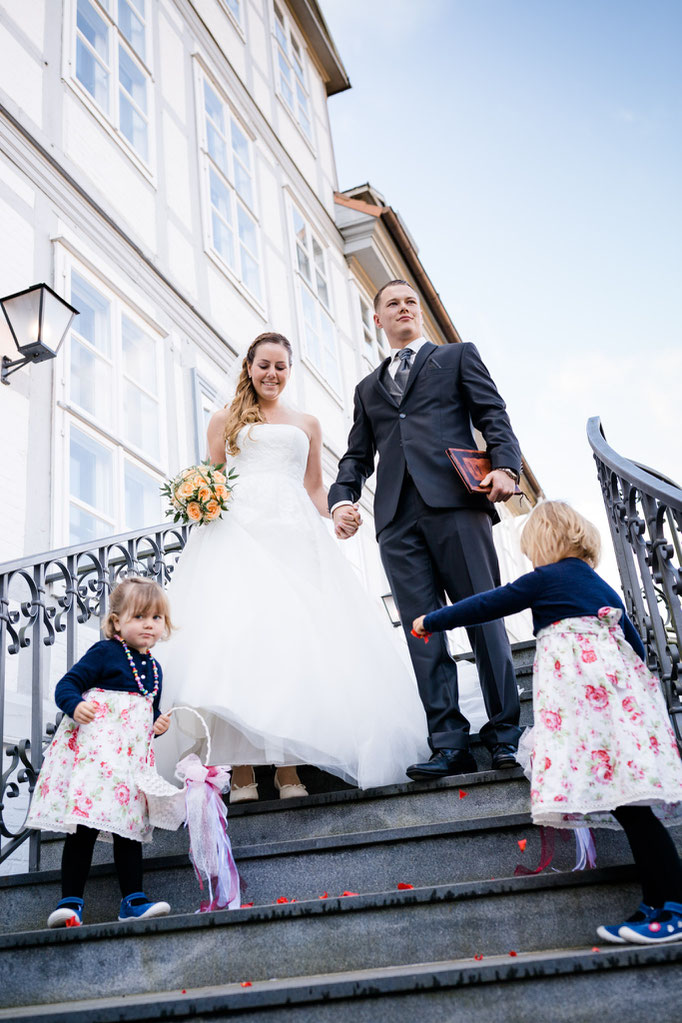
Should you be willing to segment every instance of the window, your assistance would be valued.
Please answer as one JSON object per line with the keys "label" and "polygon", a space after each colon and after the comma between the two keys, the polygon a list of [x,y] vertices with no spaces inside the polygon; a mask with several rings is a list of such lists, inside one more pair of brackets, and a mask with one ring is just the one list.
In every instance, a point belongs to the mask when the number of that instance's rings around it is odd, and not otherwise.
{"label": "window", "polygon": [[373,319],[373,310],[369,303],[360,297],[360,309],[364,342],[362,355],[373,369],[389,354],[381,331],[376,326]]}
{"label": "window", "polygon": [[118,133],[146,164],[150,161],[150,117],[151,77],[147,65],[147,34],[148,0],[76,0],[75,77]]}
{"label": "window", "polygon": [[279,94],[306,137],[312,142],[312,129],[309,93],[306,81],[303,47],[293,32],[289,18],[284,13],[279,4],[273,2],[276,72]]}
{"label": "window", "polygon": [[161,339],[140,323],[132,311],[102,284],[72,268],[70,301],[79,309],[66,349],[66,454],[68,543],[84,542],[124,530],[156,525],[163,518],[159,486],[164,477],[162,467],[165,445],[162,428]]}
{"label": "window", "polygon": [[207,182],[208,228],[208,246],[260,303],[262,293],[260,274],[259,235],[255,212],[255,192],[251,146],[250,140],[227,106],[203,74],[200,78],[202,95],[204,131],[202,142],[202,154]]}
{"label": "window", "polygon": [[223,6],[232,16],[240,28],[242,27],[241,8],[241,0],[220,0]]}
{"label": "window", "polygon": [[334,327],[330,315],[330,293],[324,249],[296,207],[292,205],[292,216],[298,286],[304,330],[304,354],[308,362],[314,367],[337,394],[341,391],[340,374]]}

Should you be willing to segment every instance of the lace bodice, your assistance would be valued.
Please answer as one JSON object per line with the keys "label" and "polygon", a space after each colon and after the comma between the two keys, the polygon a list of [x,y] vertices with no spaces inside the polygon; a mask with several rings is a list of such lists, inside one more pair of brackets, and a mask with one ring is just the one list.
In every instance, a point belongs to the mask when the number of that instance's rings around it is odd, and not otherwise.
{"label": "lace bodice", "polygon": [[242,428],[239,435],[240,454],[236,456],[227,455],[227,465],[234,467],[241,477],[251,477],[257,473],[266,473],[270,475],[286,475],[302,483],[305,473],[309,451],[309,440],[305,432],[300,428],[291,424],[258,424]]}

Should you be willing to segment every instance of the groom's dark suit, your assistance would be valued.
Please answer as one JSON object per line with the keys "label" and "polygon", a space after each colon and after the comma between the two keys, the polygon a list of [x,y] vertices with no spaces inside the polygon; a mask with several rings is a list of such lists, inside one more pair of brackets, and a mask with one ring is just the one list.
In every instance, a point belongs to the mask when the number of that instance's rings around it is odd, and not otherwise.
{"label": "groom's dark suit", "polygon": [[[416,353],[402,397],[397,392],[388,370],[390,358],[358,384],[355,394],[354,421],[336,481],[329,491],[329,509],[343,501],[356,502],[379,454],[374,505],[375,524],[382,560],[400,612],[429,726],[432,748],[467,749],[469,724],[459,711],[456,666],[449,654],[443,632],[434,634],[428,644],[410,635],[412,619],[445,604],[445,593],[453,601],[500,585],[498,564],[492,541],[492,522],[497,520],[495,509],[485,496],[468,494],[444,453],[447,447],[475,448],[471,423],[483,433],[493,469],[504,467],[520,471],[520,450],[502,400],[473,343],[437,346],[427,341]],[[487,746],[518,742],[519,701],[508,642],[502,621],[468,629],[490,721],[479,732]]]}

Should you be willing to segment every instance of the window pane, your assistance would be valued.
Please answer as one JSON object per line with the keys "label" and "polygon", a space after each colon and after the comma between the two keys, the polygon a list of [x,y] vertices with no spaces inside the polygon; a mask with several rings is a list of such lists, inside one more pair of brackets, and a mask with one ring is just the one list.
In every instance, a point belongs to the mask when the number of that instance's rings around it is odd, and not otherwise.
{"label": "window pane", "polygon": [[112,452],[72,425],[70,439],[70,494],[104,514],[111,516],[113,512],[113,465]]}
{"label": "window pane", "polygon": [[232,224],[231,199],[230,193],[227,187],[215,171],[211,168],[210,173],[210,196],[211,204],[224,220],[230,225]]}
{"label": "window pane", "polygon": [[241,163],[235,158],[234,167],[235,186],[238,193],[249,206],[253,207],[253,201],[252,184],[250,176]]}
{"label": "window pane", "polygon": [[241,277],[244,284],[253,295],[260,300],[261,299],[260,278],[258,264],[249,252],[242,246],[240,247],[241,263]]}
{"label": "window pane", "polygon": [[105,356],[110,356],[110,304],[93,286],[74,271],[71,280],[71,303],[81,312],[74,322],[74,330]]}
{"label": "window pane", "polygon": [[280,70],[280,90],[283,98],[289,107],[293,110],[294,104],[293,92],[289,82],[290,74],[290,70],[280,52],[279,56]]}
{"label": "window pane", "polygon": [[75,544],[86,543],[112,534],[112,526],[110,522],[100,519],[81,508],[72,504],[69,510],[69,544]]}
{"label": "window pane", "polygon": [[241,23],[240,16],[240,0],[227,0],[227,5],[237,21],[237,22]]}
{"label": "window pane", "polygon": [[297,82],[296,88],[298,103],[298,119],[301,126],[309,137],[311,133],[311,127],[308,109],[308,100],[300,85]]}
{"label": "window pane", "polygon": [[324,276],[325,270],[324,255],[323,250],[315,238],[312,238],[312,245],[314,260],[317,268]]}
{"label": "window pane", "polygon": [[305,323],[310,326],[316,331],[317,329],[317,304],[305,287],[301,287],[302,304]]}
{"label": "window pane", "polygon": [[159,459],[160,454],[159,431],[159,410],[158,403],[140,390],[137,386],[127,380],[124,384],[124,398],[123,421],[125,439],[153,458]]}
{"label": "window pane", "polygon": [[125,529],[135,529],[153,525],[163,520],[163,515],[158,481],[133,463],[126,461],[124,470],[125,496]]}
{"label": "window pane", "polygon": [[302,84],[305,84],[302,56],[300,48],[297,42],[292,37],[291,42],[291,57],[294,71]]}
{"label": "window pane", "polygon": [[118,25],[122,34],[141,58],[145,59],[145,39],[144,24],[140,14],[144,17],[144,0],[133,0],[132,4],[129,0],[119,0],[118,7]]}
{"label": "window pane", "polygon": [[150,338],[132,321],[124,315],[122,319],[122,334],[123,364],[125,375],[137,381],[147,390],[156,393],[158,388],[157,379],[155,342]]}
{"label": "window pane", "polygon": [[78,0],[77,11],[77,27],[93,48],[102,59],[104,63],[108,65],[108,48],[107,44],[108,28],[106,22],[97,12],[89,0]]}
{"label": "window pane", "polygon": [[215,124],[223,135],[225,134],[224,120],[223,115],[223,105],[216,93],[211,87],[205,79],[204,82],[204,93],[205,109],[207,114]]}
{"label": "window pane", "polygon": [[238,229],[240,240],[250,250],[252,254],[257,255],[257,237],[255,224],[243,208],[238,206]]}
{"label": "window pane", "polygon": [[274,24],[276,38],[285,51],[287,50],[287,41],[283,14],[276,5],[274,5],[275,21],[275,26]]}
{"label": "window pane", "polygon": [[209,154],[214,161],[227,176],[228,170],[227,150],[225,141],[212,122],[208,117],[206,122],[207,136],[207,144]]}
{"label": "window pane", "polygon": [[121,86],[143,112],[147,113],[147,92],[145,75],[124,47],[119,45],[119,80]]}
{"label": "window pane", "polygon": [[309,281],[311,275],[309,259],[305,251],[297,244],[296,249],[298,268],[302,275]]}
{"label": "window pane", "polygon": [[320,315],[321,337],[323,352],[323,372],[326,379],[331,386],[338,391],[340,385],[339,370],[334,331],[330,322],[324,314]]}
{"label": "window pane", "polygon": [[111,366],[73,337],[71,341],[70,356],[70,397],[73,402],[109,427],[112,421],[111,408],[112,403],[111,382]]}
{"label": "window pane", "polygon": [[233,233],[227,225],[214,212],[212,219],[213,246],[230,268],[234,269],[234,248]]}
{"label": "window pane", "polygon": [[318,296],[327,308],[329,307],[329,296],[326,282],[319,272],[320,271],[316,271],[316,284]]}
{"label": "window pane", "polygon": [[250,168],[250,155],[248,141],[246,137],[233,120],[231,123],[231,135],[233,151],[246,168]]}
{"label": "window pane", "polygon": [[146,161],[148,157],[147,124],[135,107],[131,104],[124,91],[120,92],[120,124],[121,132],[140,156]]}
{"label": "window pane", "polygon": [[102,109],[107,113],[109,112],[109,75],[79,37],[76,48],[76,77],[87,90]]}

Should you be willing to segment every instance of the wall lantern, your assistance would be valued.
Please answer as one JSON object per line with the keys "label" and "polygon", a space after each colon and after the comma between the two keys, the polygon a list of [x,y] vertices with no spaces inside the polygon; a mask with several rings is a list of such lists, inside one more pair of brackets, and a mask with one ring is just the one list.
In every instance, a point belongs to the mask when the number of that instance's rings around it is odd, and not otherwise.
{"label": "wall lantern", "polygon": [[381,597],[381,598],[387,613],[394,627],[398,627],[402,624],[396,603],[391,592]]}
{"label": "wall lantern", "polygon": [[2,358],[1,382],[8,385],[7,377],[26,364],[41,362],[55,357],[75,315],[79,312],[43,283],[1,299],[0,304],[13,339],[21,358],[11,361],[7,355]]}

